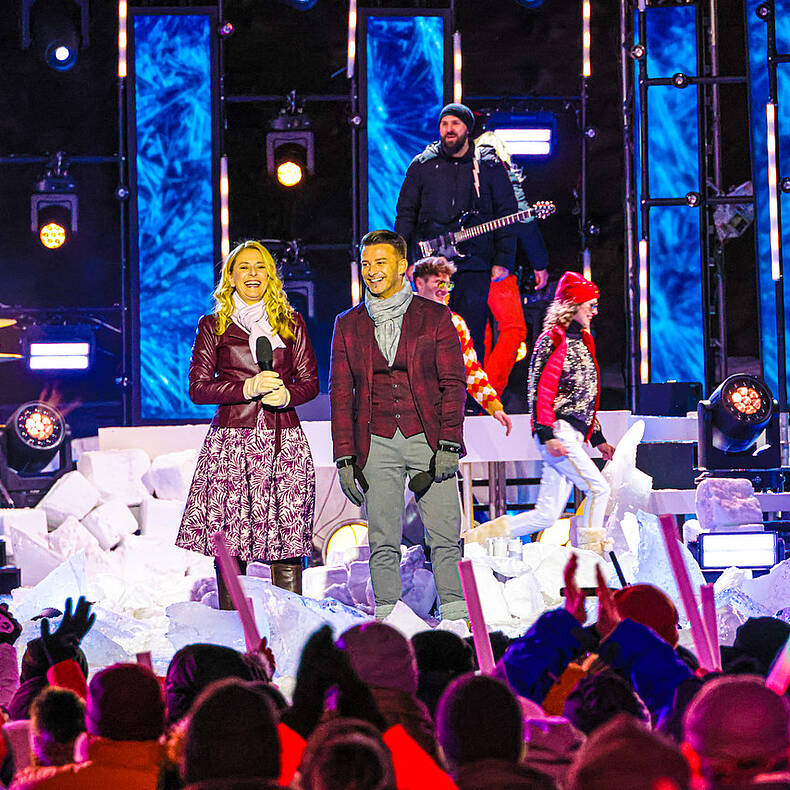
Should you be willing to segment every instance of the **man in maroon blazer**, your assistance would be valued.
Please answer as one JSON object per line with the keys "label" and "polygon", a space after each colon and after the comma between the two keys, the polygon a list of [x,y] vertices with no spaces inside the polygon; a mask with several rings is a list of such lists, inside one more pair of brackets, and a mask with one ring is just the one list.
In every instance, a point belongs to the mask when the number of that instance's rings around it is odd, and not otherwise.
{"label": "man in maroon blazer", "polygon": [[405,240],[390,230],[368,232],[361,242],[362,276],[367,288],[365,302],[337,316],[332,343],[330,383],[331,417],[334,454],[344,494],[356,505],[366,504],[371,554],[370,567],[378,619],[388,616],[401,596],[400,562],[401,520],[404,507],[404,487],[407,476],[415,492],[431,550],[431,557],[443,619],[458,619],[467,617],[457,569],[461,515],[455,476],[462,447],[463,412],[467,394],[461,346],[447,307],[415,296],[404,276],[408,265]]}

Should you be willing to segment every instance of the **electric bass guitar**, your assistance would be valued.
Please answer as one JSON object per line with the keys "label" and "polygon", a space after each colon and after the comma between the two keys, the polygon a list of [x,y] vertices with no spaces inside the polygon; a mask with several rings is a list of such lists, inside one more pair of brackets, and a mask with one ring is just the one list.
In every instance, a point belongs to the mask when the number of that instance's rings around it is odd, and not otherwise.
{"label": "electric bass guitar", "polygon": [[441,256],[449,259],[463,257],[457,248],[458,244],[519,222],[536,218],[545,219],[556,211],[556,207],[553,201],[539,201],[525,209],[516,213],[467,228],[462,227],[454,231],[448,231],[434,238],[418,242],[421,257]]}

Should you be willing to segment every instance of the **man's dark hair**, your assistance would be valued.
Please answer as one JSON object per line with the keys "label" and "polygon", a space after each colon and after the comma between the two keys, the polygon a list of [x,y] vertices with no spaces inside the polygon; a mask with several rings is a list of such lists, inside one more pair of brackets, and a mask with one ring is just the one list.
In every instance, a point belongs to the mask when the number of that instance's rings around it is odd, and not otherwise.
{"label": "man's dark hair", "polygon": [[611,670],[605,670],[599,673],[588,675],[581,679],[567,697],[563,713],[577,728],[588,735],[620,713],[626,713],[642,721],[649,721],[649,716],[643,703],[636,694],[630,682]]}
{"label": "man's dark hair", "polygon": [[381,244],[385,244],[389,245],[395,249],[401,259],[407,258],[407,245],[405,240],[398,234],[393,231],[383,229],[370,231],[363,237],[360,243],[360,252],[366,247]]}
{"label": "man's dark hair", "polygon": [[56,687],[47,687],[39,694],[31,705],[31,718],[34,728],[39,732],[47,732],[55,742],[62,744],[73,742],[85,729],[85,704],[73,691]]}

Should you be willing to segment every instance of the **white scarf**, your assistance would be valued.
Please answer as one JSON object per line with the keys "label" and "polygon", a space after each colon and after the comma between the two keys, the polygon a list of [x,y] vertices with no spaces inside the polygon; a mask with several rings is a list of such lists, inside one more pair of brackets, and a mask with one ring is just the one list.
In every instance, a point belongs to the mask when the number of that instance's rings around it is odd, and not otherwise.
{"label": "white scarf", "polygon": [[279,335],[274,332],[269,321],[265,305],[262,299],[255,303],[247,304],[237,292],[233,293],[234,310],[231,316],[234,323],[249,333],[249,346],[253,360],[257,360],[256,353],[256,345],[258,337],[264,336],[268,338],[271,344],[272,350],[279,348],[285,348],[285,344]]}

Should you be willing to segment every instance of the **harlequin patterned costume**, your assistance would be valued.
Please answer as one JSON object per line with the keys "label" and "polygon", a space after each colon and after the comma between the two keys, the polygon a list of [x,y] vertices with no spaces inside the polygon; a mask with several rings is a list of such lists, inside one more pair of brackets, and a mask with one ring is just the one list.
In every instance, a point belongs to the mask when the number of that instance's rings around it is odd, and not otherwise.
{"label": "harlequin patterned costume", "polygon": [[487,375],[481,366],[473,345],[471,334],[463,318],[451,310],[452,320],[460,339],[464,362],[467,390],[477,403],[490,415],[504,408],[498,396],[497,392],[491,384]]}

